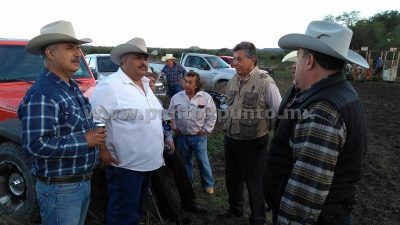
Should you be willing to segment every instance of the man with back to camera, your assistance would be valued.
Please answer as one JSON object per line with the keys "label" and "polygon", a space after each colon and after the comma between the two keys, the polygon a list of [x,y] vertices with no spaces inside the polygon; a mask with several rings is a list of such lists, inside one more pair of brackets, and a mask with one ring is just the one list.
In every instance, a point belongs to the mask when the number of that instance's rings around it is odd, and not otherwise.
{"label": "man with back to camera", "polygon": [[[307,224],[330,225],[351,225],[351,211],[356,191],[355,187],[361,176],[362,163],[367,149],[366,122],[364,111],[359,98],[353,87],[346,80],[342,72],[346,60],[368,68],[368,64],[363,57],[349,49],[352,36],[352,31],[348,28],[335,23],[320,21],[314,21],[309,24],[305,34],[289,34],[281,37],[278,44],[283,49],[298,49],[298,54],[295,75],[295,82],[299,92],[293,92],[293,97],[289,97],[289,102],[281,104],[286,107],[279,114],[274,134],[268,154],[264,177],[267,181],[264,187],[264,191],[267,202],[273,211],[273,224]],[[301,116],[290,118],[279,117],[286,111],[298,111],[302,112]]]}
{"label": "man with back to camera", "polygon": [[72,78],[75,72],[79,71],[81,57],[80,44],[89,43],[91,39],[77,39],[71,23],[67,21],[58,21],[45,25],[41,30],[41,34],[30,40],[25,50],[29,53],[42,56],[44,63],[44,68],[41,74],[26,94],[18,110],[18,115],[22,125],[22,146],[33,158],[33,175],[37,177],[36,190],[43,225],[52,225],[56,224],[65,225],[83,225],[89,205],[90,195],[90,179],[92,171],[98,164],[99,152],[95,147],[99,144],[104,142],[106,134],[104,128],[93,129],[94,125],[89,102],[82,94],[77,83]]}

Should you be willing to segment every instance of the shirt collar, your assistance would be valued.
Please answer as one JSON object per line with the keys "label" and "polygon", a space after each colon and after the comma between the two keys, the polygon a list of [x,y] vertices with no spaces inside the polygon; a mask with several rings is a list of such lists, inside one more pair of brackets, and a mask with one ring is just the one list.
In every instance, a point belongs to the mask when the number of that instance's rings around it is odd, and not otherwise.
{"label": "shirt collar", "polygon": [[255,66],[251,72],[244,78],[241,78],[241,76],[237,75],[237,81],[241,82],[239,81],[241,81],[245,83],[247,83],[250,79],[253,73],[254,74],[257,68],[258,70],[258,68],[259,67]]}
{"label": "shirt collar", "polygon": [[69,90],[71,88],[79,88],[79,86],[74,79],[70,78],[69,80],[69,84],[62,79],[58,76],[52,72],[50,71],[45,67],[44,66],[42,73],[42,75],[47,77],[52,80],[58,85],[65,90]]}
{"label": "shirt collar", "polygon": [[[118,74],[119,72],[120,77],[123,82],[123,83],[128,84],[136,85],[130,77],[120,68],[119,68],[117,72]],[[149,83],[149,79],[147,77],[143,76],[141,79],[141,80],[145,87],[146,82],[147,83]]]}
{"label": "shirt collar", "polygon": [[304,91],[297,94],[296,93],[296,97],[295,102],[301,103],[304,102],[312,96],[318,92],[330,86],[337,84],[337,83],[345,81],[345,79],[344,75],[340,72],[333,74],[328,76],[328,77],[321,80],[312,85],[309,89],[304,90]]}
{"label": "shirt collar", "polygon": [[[193,97],[199,96],[203,96],[203,91],[199,90],[201,91],[196,92],[196,93]],[[177,94],[179,94],[183,96],[187,96],[188,97],[185,90],[182,91]]]}

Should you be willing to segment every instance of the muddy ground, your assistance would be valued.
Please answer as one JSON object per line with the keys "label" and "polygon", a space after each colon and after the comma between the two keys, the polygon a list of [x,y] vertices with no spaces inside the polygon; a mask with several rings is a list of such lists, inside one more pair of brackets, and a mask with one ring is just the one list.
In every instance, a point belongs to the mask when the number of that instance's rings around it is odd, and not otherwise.
{"label": "muddy ground", "polygon": [[353,82],[353,86],[356,88],[363,103],[366,112],[368,124],[368,150],[364,166],[362,178],[359,184],[354,213],[354,224],[358,224],[375,225],[375,224],[396,225],[400,224],[400,135],[400,84],[368,82]]}

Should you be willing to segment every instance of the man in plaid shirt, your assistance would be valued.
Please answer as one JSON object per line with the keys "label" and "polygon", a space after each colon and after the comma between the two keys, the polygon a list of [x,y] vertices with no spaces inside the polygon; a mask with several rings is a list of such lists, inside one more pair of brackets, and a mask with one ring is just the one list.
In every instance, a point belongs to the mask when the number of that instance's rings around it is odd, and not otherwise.
{"label": "man in plaid shirt", "polygon": [[91,107],[87,100],[82,94],[76,82],[71,78],[80,68],[80,61],[81,57],[80,44],[88,43],[91,39],[77,39],[71,23],[66,21],[58,21],[42,27],[40,35],[32,39],[26,47],[27,52],[42,56],[45,67],[36,82],[31,87],[22,101],[18,110],[18,114],[22,125],[22,148],[33,157],[33,175],[37,177],[36,190],[43,225],[65,224],[72,225],[83,225],[88,207],[90,195],[90,181],[91,171],[97,166],[99,159],[99,152],[95,147],[99,144],[104,142],[106,136],[104,127],[95,131],[91,113]]}
{"label": "man in plaid shirt", "polygon": [[183,90],[182,83],[182,81],[183,77],[186,72],[185,68],[181,65],[177,63],[173,60],[177,59],[171,54],[165,54],[167,55],[162,57],[162,61],[165,61],[166,63],[161,72],[166,76],[168,86],[167,93],[170,98],[171,98],[177,93]]}
{"label": "man in plaid shirt", "polygon": [[[357,94],[353,87],[346,80],[342,72],[346,60],[368,68],[368,64],[363,57],[349,49],[352,33],[350,29],[335,23],[320,21],[315,21],[310,23],[305,34],[289,34],[282,37],[278,44],[283,49],[298,49],[295,80],[297,90],[293,88],[289,97],[282,101],[277,120],[274,134],[268,154],[264,178],[264,193],[268,204],[272,210],[274,224],[293,224],[346,225],[351,224],[351,210],[356,190],[355,186],[361,175],[362,163],[367,149],[366,122],[364,111]],[[286,112],[302,112],[301,116],[296,117]]]}

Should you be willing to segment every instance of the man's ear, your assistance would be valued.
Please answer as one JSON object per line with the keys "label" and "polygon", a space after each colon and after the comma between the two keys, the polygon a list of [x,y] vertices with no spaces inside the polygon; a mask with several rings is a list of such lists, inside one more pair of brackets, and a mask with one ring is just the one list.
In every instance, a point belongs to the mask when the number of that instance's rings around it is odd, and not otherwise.
{"label": "man's ear", "polygon": [[50,59],[54,59],[54,55],[51,49],[47,47],[46,46],[45,51],[46,58]]}
{"label": "man's ear", "polygon": [[256,61],[256,57],[251,57],[251,59],[253,63],[254,65]]}
{"label": "man's ear", "polygon": [[312,54],[307,54],[306,67],[307,70],[310,70],[314,68],[315,67],[316,59],[315,61],[315,56]]}

